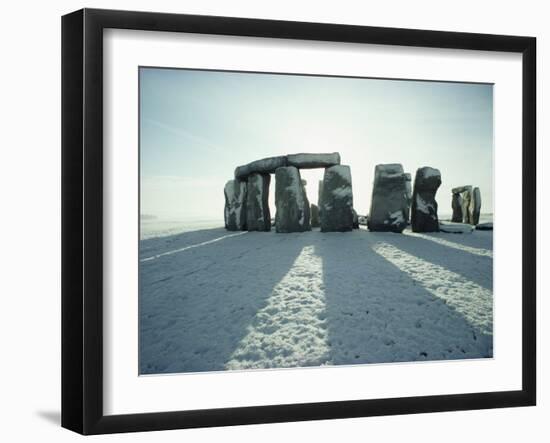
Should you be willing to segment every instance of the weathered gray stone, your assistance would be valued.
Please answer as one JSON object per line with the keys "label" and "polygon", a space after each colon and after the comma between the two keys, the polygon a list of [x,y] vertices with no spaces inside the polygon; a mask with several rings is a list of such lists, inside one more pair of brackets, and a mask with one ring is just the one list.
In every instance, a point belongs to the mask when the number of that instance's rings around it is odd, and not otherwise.
{"label": "weathered gray stone", "polygon": [[329,167],[340,164],[340,154],[336,152],[335,153],[319,154],[302,153],[300,154],[291,154],[287,156],[287,161],[289,166],[294,166],[300,169],[323,168]]}
{"label": "weathered gray stone", "polygon": [[465,223],[443,222],[439,222],[439,228],[441,232],[450,233],[460,234],[469,233],[473,232],[474,228],[472,225]]}
{"label": "weathered gray stone", "polygon": [[[472,186],[468,185],[455,188],[452,189],[453,195],[453,221],[461,221],[469,224],[476,225],[479,223],[479,219],[481,207],[481,197],[479,188],[476,187],[472,189]],[[461,214],[461,220],[458,219]]]}
{"label": "weathered gray stone", "polygon": [[410,220],[410,211],[412,200],[412,191],[411,178],[411,174],[409,173],[405,173],[405,177],[406,181],[405,183],[407,198],[407,204],[405,214],[405,218],[407,222]]}
{"label": "weathered gray stone", "polygon": [[317,205],[313,204],[311,204],[311,211],[310,209],[311,217],[311,227],[313,228],[320,227],[319,209]]}
{"label": "weathered gray stone", "polygon": [[280,156],[270,157],[254,161],[245,165],[239,166],[235,169],[235,178],[240,179],[246,179],[251,173],[263,173],[261,174],[274,173],[278,167],[293,166],[301,169],[324,168],[340,164],[340,157],[339,153],[329,153],[327,154],[295,154]]}
{"label": "weathered gray stone", "polygon": [[310,217],[310,209],[305,190],[302,184],[299,171],[296,167],[289,166],[277,168],[275,172],[276,186],[275,194],[276,212],[275,220],[276,232],[280,233],[297,232],[302,232],[311,230]]}
{"label": "weathered gray stone", "polygon": [[265,174],[270,173],[274,173],[278,167],[282,167],[287,165],[287,156],[278,156],[276,157],[271,157],[258,160],[252,162],[245,165],[239,166],[235,169],[235,178],[240,179],[244,179],[252,173],[261,173]]}
{"label": "weathered gray stone", "polygon": [[408,222],[409,206],[410,201],[407,181],[410,183],[410,175],[404,173],[403,168],[401,164],[382,164],[375,167],[375,174],[370,211],[367,224],[370,231],[389,231],[401,233],[406,227]]}
{"label": "weathered gray stone", "polygon": [[435,198],[437,190],[441,184],[441,174],[439,170],[431,167],[423,167],[418,169],[416,173],[412,201],[411,228],[413,232],[435,232],[439,231],[439,223],[437,211],[439,207]]}
{"label": "weathered gray stone", "polygon": [[461,186],[453,188],[452,187],[452,192],[453,194],[460,193],[470,190],[473,188],[469,185],[463,185],[465,186]]}
{"label": "weathered gray stone", "polygon": [[268,202],[270,181],[270,174],[265,174],[253,173],[248,176],[247,187],[247,203],[246,207],[247,211],[247,229],[250,231],[271,231],[271,226],[270,211]]}
{"label": "weathered gray stone", "polygon": [[325,169],[323,184],[322,201],[321,206],[322,214],[320,222],[322,232],[332,232],[336,231],[341,232],[353,230],[353,196],[350,166],[336,165]]}
{"label": "weathered gray stone", "polygon": [[452,218],[452,222],[456,222],[460,223],[463,221],[462,206],[462,198],[460,194],[461,193],[453,193],[452,196],[452,211],[453,209]]}
{"label": "weathered gray stone", "polygon": [[472,212],[471,212],[473,208],[472,203],[472,186],[465,186],[464,189],[460,192],[461,200],[462,207],[461,207],[463,218],[463,223],[472,224]]}
{"label": "weathered gray stone", "polygon": [[476,230],[493,230],[493,222],[489,222],[485,223],[481,223],[476,226]]}
{"label": "weathered gray stone", "polygon": [[471,222],[474,226],[479,224],[480,213],[481,207],[481,199],[480,190],[477,186],[473,190],[472,196],[471,209],[471,218],[472,216]]}
{"label": "weathered gray stone", "polygon": [[246,230],[247,210],[246,211],[247,191],[247,182],[235,179],[227,182],[224,189],[225,203],[224,217],[226,229],[231,231]]}
{"label": "weathered gray stone", "polygon": [[452,222],[461,222],[469,224],[473,224],[473,211],[475,204],[473,200],[473,195],[472,186],[468,185],[464,186],[452,188],[453,198],[452,202],[453,212]]}

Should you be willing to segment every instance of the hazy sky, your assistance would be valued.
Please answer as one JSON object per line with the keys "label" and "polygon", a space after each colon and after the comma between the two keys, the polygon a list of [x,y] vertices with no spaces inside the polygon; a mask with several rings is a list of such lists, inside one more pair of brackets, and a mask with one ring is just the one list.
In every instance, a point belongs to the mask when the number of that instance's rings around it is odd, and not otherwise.
{"label": "hazy sky", "polygon": [[[355,208],[359,214],[367,214],[370,202],[375,164],[400,163],[413,177],[418,167],[429,166],[440,169],[443,182],[436,195],[440,214],[451,213],[451,188],[467,184],[481,187],[482,212],[492,212],[493,190],[493,90],[492,85],[259,74],[148,68],[140,68],[141,213],[162,217],[223,218],[223,189],[226,181],[232,178],[235,167],[264,157],[301,152],[340,152],[342,163],[351,167]],[[302,177],[308,181],[307,191],[310,202],[317,202],[317,183],[322,177],[322,170],[302,171]],[[274,177],[272,177],[271,209],[274,216]]]}

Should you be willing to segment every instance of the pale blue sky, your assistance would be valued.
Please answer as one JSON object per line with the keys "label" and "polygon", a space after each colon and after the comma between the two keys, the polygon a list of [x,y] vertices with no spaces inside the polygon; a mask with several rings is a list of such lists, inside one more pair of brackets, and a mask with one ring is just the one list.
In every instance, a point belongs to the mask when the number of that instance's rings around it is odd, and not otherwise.
{"label": "pale blue sky", "polygon": [[[413,176],[419,167],[430,166],[440,169],[443,183],[436,196],[442,214],[451,212],[451,187],[469,184],[480,187],[482,196],[482,212],[492,212],[493,154],[493,89],[491,85],[243,73],[150,68],[140,68],[141,213],[164,217],[223,218],[223,186],[232,177],[236,166],[264,157],[299,152],[340,152],[342,163],[351,166],[355,207],[360,214],[366,214],[370,205],[374,167],[380,163],[401,163]],[[317,201],[317,181],[322,178],[322,170],[302,171],[302,177],[308,181],[307,192],[311,202]]]}

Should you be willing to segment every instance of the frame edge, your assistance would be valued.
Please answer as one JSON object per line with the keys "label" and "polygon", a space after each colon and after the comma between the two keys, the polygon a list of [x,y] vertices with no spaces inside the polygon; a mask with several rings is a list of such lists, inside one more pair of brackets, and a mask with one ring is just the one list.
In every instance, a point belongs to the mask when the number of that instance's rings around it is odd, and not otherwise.
{"label": "frame edge", "polygon": [[61,196],[62,200],[62,257],[61,261],[62,275],[61,349],[62,353],[61,382],[61,426],[79,433],[84,433],[83,413],[84,409],[83,386],[84,379],[83,348],[83,316],[77,313],[83,312],[83,231],[84,225],[82,192],[83,194],[83,131],[84,117],[83,82],[84,71],[83,67],[84,11],[80,10],[62,17],[61,44],[62,65],[61,110],[62,128],[61,132],[62,186]]}
{"label": "frame edge", "polygon": [[522,387],[528,399],[528,405],[536,406],[537,369],[536,316],[537,290],[537,255],[536,250],[537,208],[536,185],[537,176],[536,163],[537,152],[536,145],[536,37],[527,38],[522,56],[523,81],[522,86],[522,164],[522,182],[523,194],[522,221],[523,227],[522,240],[523,244],[522,285]]}

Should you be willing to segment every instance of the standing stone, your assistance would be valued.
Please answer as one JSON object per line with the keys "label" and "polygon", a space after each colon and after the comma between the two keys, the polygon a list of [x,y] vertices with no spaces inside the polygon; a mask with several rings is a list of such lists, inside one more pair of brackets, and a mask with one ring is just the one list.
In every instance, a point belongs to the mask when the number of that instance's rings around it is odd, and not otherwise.
{"label": "standing stone", "polygon": [[336,231],[341,232],[353,230],[353,200],[352,185],[350,167],[342,165],[336,165],[325,169],[323,184],[322,200],[321,207],[322,214],[320,222],[322,232],[332,232]]}
{"label": "standing stone", "polygon": [[253,173],[248,176],[247,193],[247,203],[246,207],[247,211],[247,227],[248,231],[271,231],[271,223],[268,199],[269,195],[270,175],[266,174]]}
{"label": "standing stone", "polygon": [[422,167],[417,170],[415,178],[412,202],[411,227],[413,232],[439,232],[439,223],[437,211],[438,207],[435,197],[437,190],[441,184],[441,174],[439,170],[431,167]]}
{"label": "standing stone", "polygon": [[472,204],[472,186],[467,186],[465,190],[461,192],[462,206],[463,219],[463,223],[472,224],[472,217],[471,210],[473,209]]}
{"label": "standing stone", "polygon": [[453,193],[452,196],[452,212],[453,210],[451,222],[455,222],[462,223],[463,219],[462,208],[462,199],[460,193]]}
{"label": "standing stone", "polygon": [[479,223],[481,204],[481,199],[480,190],[477,186],[473,190],[472,199],[472,203],[471,205],[472,209],[471,213],[472,219],[472,223],[470,224],[476,225],[480,224]]}
{"label": "standing stone", "polygon": [[280,233],[301,232],[311,230],[310,219],[310,209],[304,187],[301,182],[300,174],[298,168],[291,166],[277,168],[275,172],[276,186],[275,194],[276,214],[275,218],[276,232]]}
{"label": "standing stone", "polygon": [[313,204],[311,204],[311,227],[320,227],[319,209],[317,205]]}
{"label": "standing stone", "polygon": [[410,219],[410,209],[412,201],[412,193],[411,178],[411,174],[409,173],[405,173],[405,183],[407,198],[407,202],[405,214],[405,220],[408,222]]}
{"label": "standing stone", "polygon": [[323,180],[319,180],[318,189],[318,199],[317,204],[319,211],[319,222],[322,218],[322,202],[323,184]]}
{"label": "standing stone", "polygon": [[231,231],[246,230],[246,225],[247,213],[246,206],[247,182],[235,179],[227,182],[224,189],[225,201],[225,205],[224,216],[226,229]]}
{"label": "standing stone", "polygon": [[404,230],[408,223],[409,205],[410,200],[409,195],[408,186],[410,186],[410,175],[405,173],[401,164],[383,164],[375,166],[375,174],[370,211],[368,218],[367,225],[370,231],[390,231],[400,233]]}
{"label": "standing stone", "polygon": [[[452,194],[459,194],[460,210],[462,214],[462,218],[461,222],[469,224],[473,224],[473,219],[472,212],[474,207],[472,187],[473,186],[468,185],[464,186],[458,187],[452,189]],[[457,219],[458,222],[458,216]]]}

